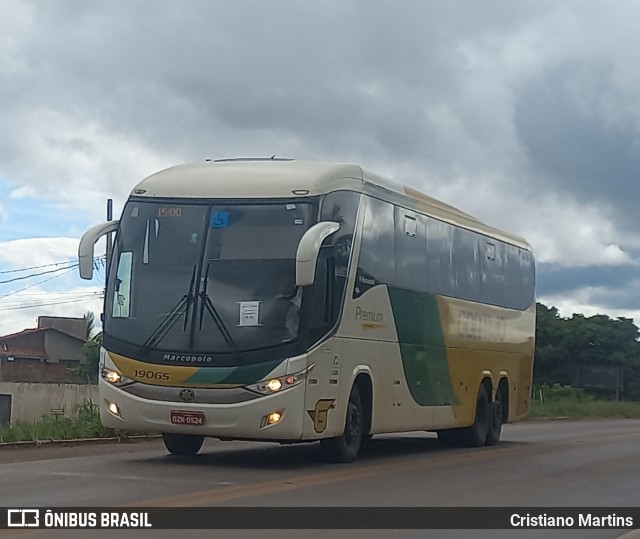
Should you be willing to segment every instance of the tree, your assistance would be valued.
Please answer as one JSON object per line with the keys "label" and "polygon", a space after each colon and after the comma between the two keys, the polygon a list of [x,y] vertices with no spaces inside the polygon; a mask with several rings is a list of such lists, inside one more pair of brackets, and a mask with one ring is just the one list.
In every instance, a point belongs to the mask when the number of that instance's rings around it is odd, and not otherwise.
{"label": "tree", "polygon": [[552,384],[575,385],[596,393],[608,392],[610,396],[621,383],[624,399],[640,400],[640,353],[639,330],[630,318],[622,318],[612,319],[605,315],[586,317],[581,314],[575,314],[570,318],[562,318],[555,307],[548,308],[542,304],[537,304],[536,349],[534,369],[534,383],[539,384]]}
{"label": "tree", "polygon": [[83,377],[86,377],[90,383],[97,383],[100,357],[100,350],[102,346],[103,335],[101,331],[86,341],[83,347],[83,351],[85,358]]}
{"label": "tree", "polygon": [[84,318],[86,321],[86,340],[90,339],[95,329],[95,315],[92,311],[88,311],[84,314]]}
{"label": "tree", "polygon": [[78,367],[70,369],[79,379],[91,383],[97,383],[100,357],[100,351],[102,344],[102,332],[95,333],[95,316],[93,312],[87,311],[84,316],[87,323],[86,339],[82,349],[84,357],[84,362]]}

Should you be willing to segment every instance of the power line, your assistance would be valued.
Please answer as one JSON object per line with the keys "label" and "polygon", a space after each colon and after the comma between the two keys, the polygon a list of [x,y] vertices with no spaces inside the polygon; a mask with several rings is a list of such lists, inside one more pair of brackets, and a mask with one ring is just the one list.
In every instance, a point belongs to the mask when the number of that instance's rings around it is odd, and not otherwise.
{"label": "power line", "polygon": [[39,276],[47,274],[56,273],[68,269],[72,269],[80,265],[76,263],[69,266],[48,270],[23,276],[15,277],[4,281],[0,281],[0,285],[9,283],[14,282],[20,280],[25,280],[30,278]]}
{"label": "power line", "polygon": [[[94,298],[81,298],[79,299],[66,300],[46,302],[38,304],[23,306],[3,307],[3,311],[17,310],[26,309],[36,308],[66,304],[86,302]],[[96,299],[100,299],[99,296],[95,296]]]}
{"label": "power line", "polygon": [[102,297],[104,292],[95,290],[88,290],[83,292],[68,293],[58,292],[52,292],[43,294],[31,295],[23,295],[17,296],[13,299],[8,301],[3,304],[3,309],[5,308],[19,306],[26,306],[39,303],[53,301],[63,301],[77,299],[89,299],[95,297]]}
{"label": "power line", "polygon": [[16,294],[23,291],[34,287],[62,276],[68,273],[74,269],[73,266],[65,271],[56,275],[30,285],[7,294],[0,296],[0,300],[4,299],[8,297]]}
{"label": "power line", "polygon": [[52,263],[24,268],[9,270],[0,271],[0,274],[16,273],[35,269],[39,269],[52,266],[63,265],[70,264],[76,262],[76,260],[69,260],[67,261]]}

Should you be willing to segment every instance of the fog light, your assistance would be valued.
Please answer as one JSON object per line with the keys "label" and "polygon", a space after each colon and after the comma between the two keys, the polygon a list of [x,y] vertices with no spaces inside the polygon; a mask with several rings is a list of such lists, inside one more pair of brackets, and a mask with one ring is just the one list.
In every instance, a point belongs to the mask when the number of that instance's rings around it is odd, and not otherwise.
{"label": "fog light", "polygon": [[261,427],[271,426],[280,422],[283,416],[283,411],[274,411],[263,417],[261,424]]}
{"label": "fog light", "polygon": [[116,403],[112,402],[108,402],[107,404],[107,408],[110,413],[118,417],[122,417],[121,416],[119,408]]}

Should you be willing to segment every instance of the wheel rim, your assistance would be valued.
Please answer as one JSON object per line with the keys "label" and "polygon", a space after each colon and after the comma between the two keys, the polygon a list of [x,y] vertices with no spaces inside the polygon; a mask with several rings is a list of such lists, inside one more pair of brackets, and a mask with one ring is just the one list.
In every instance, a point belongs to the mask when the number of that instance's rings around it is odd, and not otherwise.
{"label": "wheel rim", "polygon": [[350,401],[348,406],[347,427],[345,430],[345,436],[346,440],[349,445],[360,439],[362,430],[361,423],[362,423],[360,409],[354,403]]}

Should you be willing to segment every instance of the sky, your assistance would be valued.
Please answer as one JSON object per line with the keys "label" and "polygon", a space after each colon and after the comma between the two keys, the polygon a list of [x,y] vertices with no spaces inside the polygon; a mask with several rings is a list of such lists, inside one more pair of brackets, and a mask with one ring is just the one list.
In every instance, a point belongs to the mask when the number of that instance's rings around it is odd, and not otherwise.
{"label": "sky", "polygon": [[537,261],[537,299],[547,306],[556,306],[564,317],[576,313],[631,317],[640,325],[640,213],[636,208],[640,194],[640,3],[634,0],[536,0],[395,0],[257,1],[180,0],[47,1],[3,0],[0,4],[0,212],[0,336],[36,326],[38,315],[81,316],[87,311],[100,312],[105,269],[99,267],[93,281],[80,281],[75,267],[78,240],[88,227],[106,219],[106,198],[113,198],[116,218],[135,183],[154,172],[176,164],[228,157],[277,156],[353,163],[439,198],[494,226],[519,234],[532,244]]}

